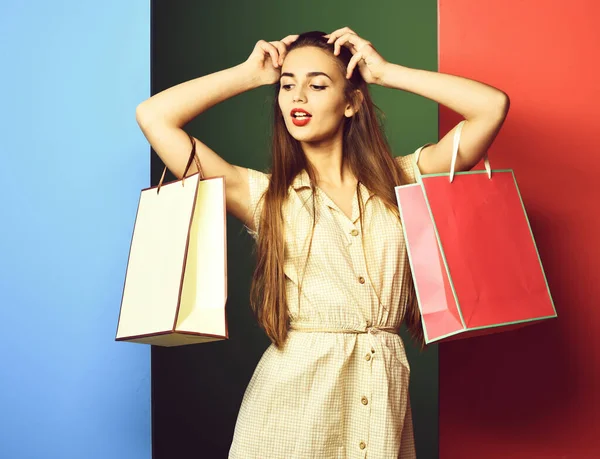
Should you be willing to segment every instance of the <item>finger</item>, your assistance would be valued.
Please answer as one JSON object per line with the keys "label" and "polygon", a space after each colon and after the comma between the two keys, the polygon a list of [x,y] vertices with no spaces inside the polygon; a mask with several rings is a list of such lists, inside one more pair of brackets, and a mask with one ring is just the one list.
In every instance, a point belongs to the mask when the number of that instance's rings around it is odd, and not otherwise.
{"label": "finger", "polygon": [[340,33],[335,33],[338,31],[335,31],[331,33],[325,36],[329,38],[328,39],[327,43],[330,44],[332,43],[338,38],[339,34]]}
{"label": "finger", "polygon": [[351,33],[356,34],[353,30],[347,27],[345,27],[335,31],[328,35],[329,36],[328,43],[332,43],[338,38],[343,35],[347,33]]}
{"label": "finger", "polygon": [[284,43],[277,41],[273,41],[275,42],[270,42],[273,46],[277,48],[278,60],[278,65],[282,65],[283,63],[283,59],[286,52],[286,47]]}
{"label": "finger", "polygon": [[299,36],[299,35],[295,34],[297,35],[289,35],[278,42],[283,44],[283,49],[279,49],[279,64],[282,65],[284,60],[287,55],[287,47],[288,47],[295,41],[296,41]]}
{"label": "finger", "polygon": [[334,48],[334,55],[338,55],[342,46],[348,43],[354,47],[353,50],[350,46],[346,46],[354,53],[356,51],[360,38],[354,34],[347,33],[340,37],[335,41]]}
{"label": "finger", "polygon": [[299,36],[299,35],[295,34],[297,35],[289,35],[282,39],[281,42],[282,42],[287,46],[288,46],[296,40]]}
{"label": "finger", "polygon": [[348,27],[344,27],[336,30],[329,34],[330,37],[338,37],[347,33],[351,32],[354,33]]}
{"label": "finger", "polygon": [[339,55],[340,51],[342,45],[348,41],[348,37],[347,34],[345,34],[336,39],[334,43],[334,55]]}
{"label": "finger", "polygon": [[270,55],[274,67],[277,68],[278,53],[276,48],[270,43],[266,42],[262,43],[261,44],[261,48],[262,50]]}
{"label": "finger", "polygon": [[361,52],[356,52],[358,53],[354,54],[349,62],[347,69],[346,78],[350,79],[355,68],[362,59],[363,57]]}
{"label": "finger", "polygon": [[327,35],[329,37],[328,39],[328,43],[330,44],[334,42],[337,38],[343,34],[341,31],[343,30],[341,29],[337,29],[339,30],[334,31]]}

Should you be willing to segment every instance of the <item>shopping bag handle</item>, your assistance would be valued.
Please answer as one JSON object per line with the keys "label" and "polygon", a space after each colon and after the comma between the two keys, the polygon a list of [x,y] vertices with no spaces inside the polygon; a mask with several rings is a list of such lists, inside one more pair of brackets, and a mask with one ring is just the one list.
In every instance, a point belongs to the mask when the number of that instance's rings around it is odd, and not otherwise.
{"label": "shopping bag handle", "polygon": [[[188,135],[192,145],[192,149],[185,169],[181,181],[183,187],[185,178],[191,166],[193,160],[194,160],[198,170],[200,178],[200,180],[204,180],[204,176],[199,159],[196,153],[196,144],[193,137],[189,133]],[[163,183],[167,168],[166,166],[165,166],[157,188],[157,194],[158,194]]]}
{"label": "shopping bag handle", "polygon": [[[452,182],[454,178],[456,161],[457,160],[460,138],[463,126],[466,120],[463,120],[458,124],[454,134],[453,141],[453,150],[452,155],[450,172],[449,181]],[[418,162],[420,155],[422,149],[431,143],[419,148],[415,153],[415,174],[419,183],[421,180],[421,175],[420,171],[418,167]],[[487,151],[484,156],[484,165],[490,179],[491,179],[491,167],[489,161]]]}

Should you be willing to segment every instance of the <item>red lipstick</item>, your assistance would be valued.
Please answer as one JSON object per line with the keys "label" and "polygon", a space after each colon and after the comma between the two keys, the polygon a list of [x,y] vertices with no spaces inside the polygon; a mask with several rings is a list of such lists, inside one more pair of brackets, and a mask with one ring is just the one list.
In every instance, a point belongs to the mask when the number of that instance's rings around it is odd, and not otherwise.
{"label": "red lipstick", "polygon": [[[299,108],[295,108],[293,109],[292,109],[290,114],[291,114],[293,124],[297,126],[303,126],[307,125],[310,121],[312,115],[308,112],[306,110]],[[296,116],[296,113],[300,114],[298,115],[300,116]]]}

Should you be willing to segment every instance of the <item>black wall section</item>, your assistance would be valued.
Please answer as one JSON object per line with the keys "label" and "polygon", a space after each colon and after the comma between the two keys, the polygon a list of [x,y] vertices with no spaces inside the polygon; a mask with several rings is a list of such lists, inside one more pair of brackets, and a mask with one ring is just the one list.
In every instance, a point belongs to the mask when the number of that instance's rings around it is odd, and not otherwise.
{"label": "black wall section", "polygon": [[[306,30],[323,30],[327,32],[347,25],[372,42],[387,60],[405,66],[437,70],[437,13],[435,0],[417,2],[401,1],[378,2],[376,10],[371,10],[364,2],[335,0],[330,2],[306,1],[299,3],[273,1],[207,3],[187,0],[178,2],[152,1],[152,94],[178,83],[236,65],[246,59],[258,39],[273,40]],[[252,241],[237,220],[228,216],[228,313],[230,340],[176,348],[152,347],[153,459],[180,457],[226,458],[244,391],[263,352],[270,343],[251,315],[248,299],[253,262]],[[267,168],[273,87],[263,87],[224,102],[198,117],[185,128],[232,163],[258,169]],[[386,114],[386,133],[396,154],[407,154],[423,143],[437,139],[437,104],[409,93],[378,87],[371,87],[375,102]],[[438,392],[437,350],[435,346],[424,353],[417,353],[403,333],[411,366],[411,397],[419,459],[438,458],[437,396]],[[159,158],[152,152],[151,166],[152,184],[157,185],[163,166]]]}

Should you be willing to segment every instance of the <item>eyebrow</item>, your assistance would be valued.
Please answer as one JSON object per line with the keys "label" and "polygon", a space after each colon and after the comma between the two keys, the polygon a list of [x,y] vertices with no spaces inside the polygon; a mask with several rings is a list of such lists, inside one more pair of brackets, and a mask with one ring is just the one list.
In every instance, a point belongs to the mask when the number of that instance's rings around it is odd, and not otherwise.
{"label": "eyebrow", "polygon": [[[330,76],[323,72],[315,71],[313,72],[309,72],[305,75],[308,77],[312,77],[322,75],[328,78],[332,81],[333,81]],[[293,78],[296,76],[292,73],[290,73],[286,72],[281,74],[280,78],[282,78],[285,76],[291,77]]]}

